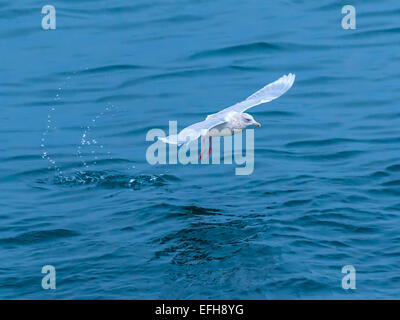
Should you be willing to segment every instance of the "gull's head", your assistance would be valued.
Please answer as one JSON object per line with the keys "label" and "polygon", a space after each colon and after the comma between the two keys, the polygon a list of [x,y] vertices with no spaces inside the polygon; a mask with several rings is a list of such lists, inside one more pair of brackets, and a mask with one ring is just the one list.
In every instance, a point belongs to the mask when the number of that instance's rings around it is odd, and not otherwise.
{"label": "gull's head", "polygon": [[246,127],[251,125],[255,125],[259,127],[261,127],[261,124],[254,119],[250,114],[246,113],[242,113],[241,118],[242,121],[244,126]]}

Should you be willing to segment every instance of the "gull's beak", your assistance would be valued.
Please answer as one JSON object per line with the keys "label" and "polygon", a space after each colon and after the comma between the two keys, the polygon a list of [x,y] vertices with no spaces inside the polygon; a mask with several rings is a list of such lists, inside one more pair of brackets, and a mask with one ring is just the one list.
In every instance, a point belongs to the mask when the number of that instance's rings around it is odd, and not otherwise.
{"label": "gull's beak", "polygon": [[252,123],[258,127],[261,127],[261,124],[258,122],[257,122]]}

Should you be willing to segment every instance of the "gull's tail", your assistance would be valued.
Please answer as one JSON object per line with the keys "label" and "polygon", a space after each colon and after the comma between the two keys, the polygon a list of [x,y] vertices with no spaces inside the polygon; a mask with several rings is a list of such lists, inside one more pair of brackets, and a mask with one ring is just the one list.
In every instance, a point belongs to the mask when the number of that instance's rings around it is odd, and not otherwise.
{"label": "gull's tail", "polygon": [[178,140],[178,135],[169,135],[171,136],[163,137],[159,137],[157,138],[165,143],[171,144],[175,144],[179,146],[180,145],[183,143]]}

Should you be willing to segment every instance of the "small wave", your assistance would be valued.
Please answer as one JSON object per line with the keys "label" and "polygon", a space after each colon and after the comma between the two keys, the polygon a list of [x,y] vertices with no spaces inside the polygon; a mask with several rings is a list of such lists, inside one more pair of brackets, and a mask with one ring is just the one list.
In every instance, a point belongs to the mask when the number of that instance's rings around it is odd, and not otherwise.
{"label": "small wave", "polygon": [[192,214],[211,215],[212,215],[217,213],[221,211],[219,209],[207,208],[200,207],[196,206],[183,206],[182,208],[187,212]]}
{"label": "small wave", "polygon": [[245,44],[226,47],[218,49],[202,51],[189,56],[189,59],[195,59],[213,56],[223,56],[237,54],[241,54],[254,52],[258,52],[271,51],[271,50],[276,51],[282,48],[278,45],[265,42],[257,42],[255,43]]}
{"label": "small wave", "polygon": [[240,67],[234,66],[225,66],[221,67],[201,68],[192,68],[176,71],[168,72],[164,72],[145,76],[131,80],[125,81],[118,85],[117,89],[125,88],[139,84],[142,84],[146,82],[152,82],[156,80],[168,80],[172,79],[181,78],[191,79],[194,77],[207,74],[222,74],[233,73],[241,71]]}
{"label": "small wave", "polygon": [[109,73],[115,71],[125,71],[143,69],[149,68],[147,67],[139,65],[127,64],[118,64],[114,65],[108,65],[96,67],[89,68],[85,68],[73,71],[65,71],[56,73],[51,75],[47,75],[46,77],[52,76],[57,77],[71,76],[88,74],[94,74]]}
{"label": "small wave", "polygon": [[55,239],[60,238],[70,237],[79,235],[80,234],[72,230],[64,229],[53,229],[55,230],[50,230],[34,231],[23,233],[17,236],[13,237],[0,239],[0,243],[11,244],[29,244],[46,241]]}
{"label": "small wave", "polygon": [[374,178],[383,178],[389,176],[389,174],[383,171],[378,171],[371,173],[369,176],[369,177]]}
{"label": "small wave", "polygon": [[282,205],[285,207],[301,206],[304,205],[308,204],[313,200],[309,199],[306,199],[302,200],[291,200],[287,201]]}
{"label": "small wave", "polygon": [[98,67],[92,68],[88,68],[81,71],[77,72],[78,74],[80,73],[84,74],[85,73],[95,73],[93,74],[102,73],[108,73],[113,71],[130,70],[135,70],[144,68],[144,67],[137,65],[125,64],[127,65],[111,65]]}
{"label": "small wave", "polygon": [[347,139],[335,138],[335,139],[315,140],[308,140],[291,142],[286,144],[286,147],[312,147],[327,146],[345,143],[351,142],[355,141],[351,139]]}
{"label": "small wave", "polygon": [[174,16],[168,18],[164,18],[151,21],[148,22],[153,24],[156,23],[166,23],[171,24],[178,23],[176,24],[184,23],[188,23],[193,22],[200,21],[204,20],[204,18],[200,16],[195,15],[191,15],[185,14],[187,15],[182,14]]}
{"label": "small wave", "polygon": [[394,172],[396,172],[400,171],[400,165],[395,164],[397,165],[392,165],[386,168],[386,170]]}
{"label": "small wave", "polygon": [[350,159],[365,153],[365,151],[359,151],[353,150],[355,151],[344,151],[328,154],[319,154],[307,156],[304,157],[306,158],[317,161],[324,160],[341,160]]}
{"label": "small wave", "polygon": [[389,181],[382,183],[382,186],[400,186],[400,180],[391,180],[393,181]]}
{"label": "small wave", "polygon": [[388,36],[389,35],[398,35],[400,31],[400,28],[396,27],[391,28],[379,29],[370,30],[359,32],[353,33],[346,35],[347,37],[352,38],[358,39],[363,38],[377,36],[384,35]]}

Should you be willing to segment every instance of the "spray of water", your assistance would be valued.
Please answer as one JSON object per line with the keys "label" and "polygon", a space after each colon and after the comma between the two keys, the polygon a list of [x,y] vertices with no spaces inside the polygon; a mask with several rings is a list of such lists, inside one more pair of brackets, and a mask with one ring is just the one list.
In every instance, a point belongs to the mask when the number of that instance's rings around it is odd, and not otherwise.
{"label": "spray of water", "polygon": [[[86,126],[82,126],[83,130],[80,141],[78,144],[76,154],[85,169],[89,168],[90,164],[95,165],[97,164],[98,156],[96,151],[96,147],[100,149],[104,152],[104,145],[95,138],[92,132],[96,125],[96,124],[100,119],[116,109],[113,104],[107,104],[104,110],[94,116]],[[56,176],[62,176],[63,172],[61,167],[50,153],[48,149],[48,137],[57,130],[55,114],[58,105],[63,98],[63,92],[70,83],[73,78],[80,72],[75,70],[71,75],[69,75],[64,79],[55,96],[52,103],[49,107],[47,118],[46,128],[42,133],[40,146],[42,150],[42,159],[49,161],[48,170],[54,169]],[[92,158],[89,160],[84,151],[89,148],[89,152],[85,152]],[[107,151],[108,158],[112,160],[111,152]],[[81,68],[78,70],[88,70],[87,66],[86,68]]]}
{"label": "spray of water", "polygon": [[[95,128],[98,121],[103,117],[113,112],[117,108],[112,104],[107,104],[104,110],[91,119],[90,124],[84,127],[83,132],[81,136],[80,143],[78,144],[76,154],[85,169],[90,169],[90,163],[96,166],[98,158],[97,151],[99,148],[103,153],[104,145],[97,140],[92,133]],[[91,161],[88,161],[87,157],[84,156],[84,150],[85,148],[89,150],[86,153],[91,157]],[[113,158],[111,152],[107,151],[107,155],[111,161]]]}
{"label": "spray of water", "polygon": [[49,153],[47,149],[47,139],[51,132],[56,131],[56,124],[54,119],[54,115],[56,110],[57,103],[62,99],[62,91],[63,89],[71,78],[69,75],[64,81],[61,87],[59,87],[55,96],[53,99],[53,104],[49,106],[49,111],[47,117],[46,129],[42,133],[41,142],[40,146],[42,150],[42,159],[49,161],[48,171],[54,169],[57,175],[62,175],[62,170],[58,165],[56,161]]}

